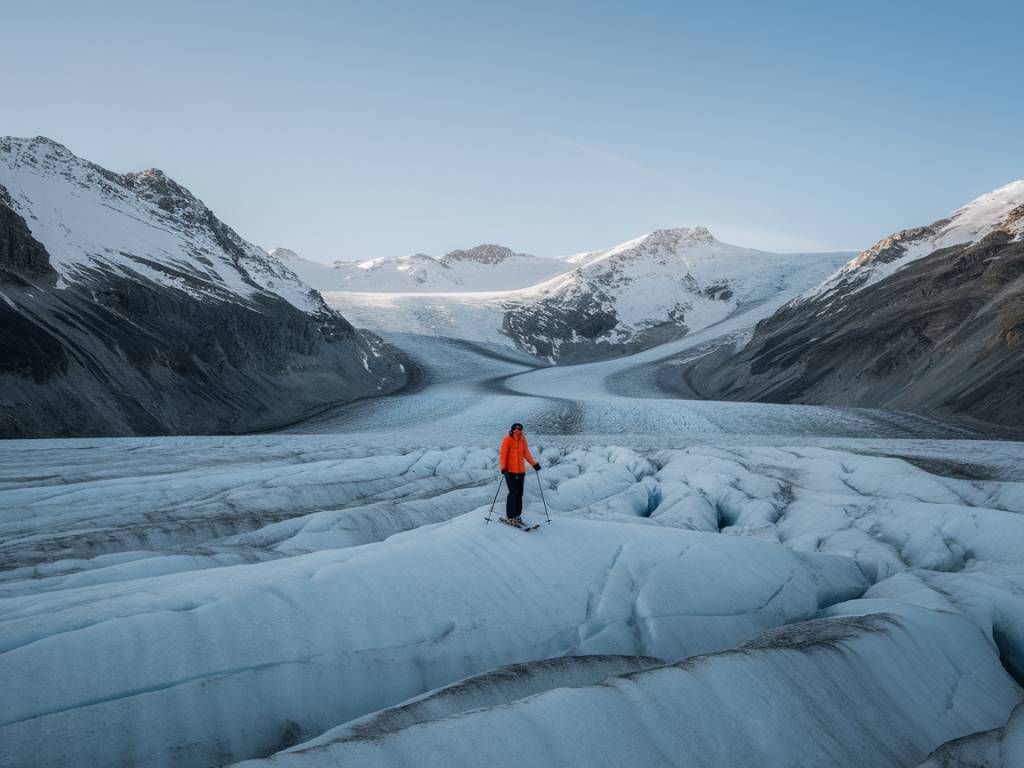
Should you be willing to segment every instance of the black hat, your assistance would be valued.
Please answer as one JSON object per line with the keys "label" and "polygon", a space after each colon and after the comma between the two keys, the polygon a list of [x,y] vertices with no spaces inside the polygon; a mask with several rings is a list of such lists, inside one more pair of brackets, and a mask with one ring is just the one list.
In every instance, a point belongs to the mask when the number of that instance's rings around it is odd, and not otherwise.
{"label": "black hat", "polygon": [[512,436],[516,428],[523,429],[523,425],[522,424],[517,422],[512,424],[509,430],[509,435]]}

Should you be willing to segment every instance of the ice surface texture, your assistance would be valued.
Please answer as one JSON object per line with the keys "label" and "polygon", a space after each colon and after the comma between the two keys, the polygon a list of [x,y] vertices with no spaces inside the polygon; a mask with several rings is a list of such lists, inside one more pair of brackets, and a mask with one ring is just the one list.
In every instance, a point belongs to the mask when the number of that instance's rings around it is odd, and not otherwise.
{"label": "ice surface texture", "polygon": [[[553,524],[528,537],[482,521],[497,485],[495,447],[391,449],[327,437],[270,436],[239,439],[73,441],[4,446],[0,487],[5,565],[0,590],[0,673],[6,686],[0,729],[0,765],[31,755],[34,765],[212,765],[281,753],[272,762],[291,765],[571,764],[763,764],[916,765],[946,741],[1003,727],[1023,694],[1011,674],[1024,666],[1023,486],[1013,481],[1022,457],[1001,444],[844,440],[845,448],[757,445],[648,450],[535,438]],[[527,485],[527,517],[542,514],[536,489]],[[971,467],[989,479],[957,478]],[[467,733],[490,735],[460,746]]]}

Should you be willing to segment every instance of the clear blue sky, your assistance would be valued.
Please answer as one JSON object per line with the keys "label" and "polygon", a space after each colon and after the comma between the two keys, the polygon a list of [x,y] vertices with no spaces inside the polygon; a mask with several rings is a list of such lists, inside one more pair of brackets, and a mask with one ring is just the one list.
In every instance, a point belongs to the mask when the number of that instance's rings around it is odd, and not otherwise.
{"label": "clear blue sky", "polygon": [[506,2],[12,2],[0,0],[0,134],[53,137],[80,155],[118,172],[157,166],[194,192],[244,237],[267,248],[282,245],[316,260],[433,253],[489,241],[548,256],[608,246],[655,228],[704,224],[725,241],[773,250],[860,249],[895,230],[929,222],[988,190],[1024,176],[1023,2]]}

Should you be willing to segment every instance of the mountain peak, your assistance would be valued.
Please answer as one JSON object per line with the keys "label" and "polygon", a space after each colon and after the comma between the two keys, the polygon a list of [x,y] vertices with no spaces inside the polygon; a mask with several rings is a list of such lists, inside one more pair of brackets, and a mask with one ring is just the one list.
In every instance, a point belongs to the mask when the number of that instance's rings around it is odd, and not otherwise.
{"label": "mountain peak", "polygon": [[39,136],[28,138],[6,136],[0,138],[0,154],[10,155],[16,163],[20,162],[29,165],[36,165],[50,163],[57,161],[64,163],[75,160],[79,160],[66,146],[45,136]]}
{"label": "mountain peak", "polygon": [[44,148],[55,151],[64,153],[71,154],[70,150],[62,144],[48,137],[39,135],[31,138],[10,136],[0,137],[0,145],[7,149],[15,146],[24,149],[35,149]]}
{"label": "mountain peak", "polygon": [[967,207],[979,202],[995,198],[1014,198],[1021,202],[1024,202],[1024,179],[1017,179],[980,196],[966,206]]}
{"label": "mountain peak", "polygon": [[481,244],[467,250],[454,250],[444,255],[440,261],[447,263],[458,261],[470,261],[485,264],[495,264],[517,255],[509,248],[494,244]]}
{"label": "mountain peak", "polygon": [[123,174],[117,177],[124,186],[131,190],[142,199],[154,204],[160,209],[193,225],[219,228],[221,224],[204,203],[183,186],[159,169],[151,168],[142,171]]}
{"label": "mountain peak", "polygon": [[944,234],[949,235],[955,231],[958,236],[974,240],[994,228],[1001,228],[1018,236],[1024,233],[1024,179],[1012,182],[983,195],[973,200],[953,213],[950,218],[951,223]]}
{"label": "mountain peak", "polygon": [[603,250],[586,252],[565,258],[566,262],[586,268],[605,263],[614,264],[641,261],[653,258],[657,260],[672,259],[682,255],[685,250],[704,248],[709,254],[723,248],[735,248],[717,240],[706,227],[699,226],[658,229],[648,233]]}
{"label": "mountain peak", "polygon": [[125,174],[124,178],[130,186],[136,186],[136,191],[147,190],[158,196],[171,196],[180,200],[197,201],[193,194],[162,171],[154,168],[150,168],[143,171]]}
{"label": "mountain peak", "polygon": [[685,227],[679,228],[658,229],[652,232],[645,238],[648,242],[673,246],[683,246],[703,244],[710,244],[716,242],[715,238],[706,227],[700,225],[690,228]]}

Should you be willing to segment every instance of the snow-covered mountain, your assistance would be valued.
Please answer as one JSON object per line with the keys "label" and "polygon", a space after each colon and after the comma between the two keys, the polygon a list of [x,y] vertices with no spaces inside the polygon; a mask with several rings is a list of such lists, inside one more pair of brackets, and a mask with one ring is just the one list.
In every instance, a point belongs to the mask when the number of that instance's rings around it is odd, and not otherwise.
{"label": "snow-covered mountain", "polygon": [[375,330],[417,332],[513,345],[519,350],[552,362],[577,362],[626,354],[669,341],[723,320],[739,310],[783,295],[794,295],[814,285],[849,257],[845,254],[775,254],[722,243],[703,227],[658,230],[611,248],[581,254],[561,260],[568,270],[522,289],[432,296],[331,292],[325,297],[358,325]]}
{"label": "snow-covered mountain", "polygon": [[242,239],[187,190],[156,169],[119,175],[82,159],[50,139],[1,138],[0,143],[0,216],[5,224],[0,245],[0,311],[2,318],[0,385],[0,436],[18,436],[240,431],[288,422],[327,404],[379,392],[404,380],[398,363],[374,338],[360,335],[311,288],[274,257]]}
{"label": "snow-covered mountain", "polygon": [[736,352],[719,352],[686,370],[686,380],[697,393],[708,397],[880,407],[976,421],[1017,430],[1024,426],[1024,179],[982,196],[933,224],[892,234],[855,258],[827,280],[785,306],[758,326],[751,342]]}
{"label": "snow-covered mountain", "polygon": [[790,287],[794,279],[807,285],[832,269],[841,256],[781,255],[721,243],[704,227],[658,230],[612,248],[574,256],[575,270],[535,287],[533,294],[510,300],[504,315],[503,330],[522,349],[548,359],[570,362],[629,353],[675,339],[723,320],[741,307],[750,306],[770,299]]}
{"label": "snow-covered mountain", "polygon": [[914,262],[938,251],[978,242],[997,232],[1005,233],[1018,240],[1024,232],[1024,180],[1018,180],[977,198],[945,218],[928,225],[901,231],[883,239],[853,259],[834,275],[809,292],[805,298],[833,297],[861,290],[882,280]]}
{"label": "snow-covered mountain", "polygon": [[318,294],[269,254],[240,238],[191,193],[157,169],[119,175],[76,157],[64,146],[45,138],[30,139],[0,138],[0,183],[6,188],[5,203],[28,221],[33,237],[45,245],[61,287],[92,278],[98,270],[137,277],[202,298],[245,302],[262,293],[274,293],[306,313],[323,312],[326,308]]}
{"label": "snow-covered mountain", "polygon": [[439,258],[420,253],[396,258],[384,257],[362,261],[336,261],[330,266],[304,259],[286,248],[274,248],[269,252],[287,264],[318,290],[376,293],[416,293],[498,291],[526,287],[572,268],[563,260],[541,258],[527,254],[517,253],[506,247],[492,244],[482,244],[466,250],[452,251]]}

